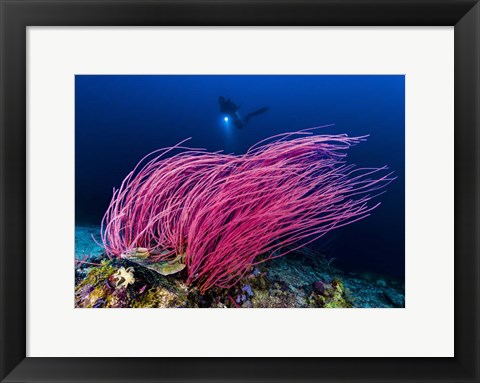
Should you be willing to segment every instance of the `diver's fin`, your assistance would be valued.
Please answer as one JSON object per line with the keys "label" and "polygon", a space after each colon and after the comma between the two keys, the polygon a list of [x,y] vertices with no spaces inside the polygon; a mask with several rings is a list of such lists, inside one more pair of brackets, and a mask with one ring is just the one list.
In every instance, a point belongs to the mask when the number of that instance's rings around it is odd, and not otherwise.
{"label": "diver's fin", "polygon": [[244,120],[245,120],[245,124],[246,122],[247,124],[251,117],[261,114],[265,112],[269,109],[268,107],[264,107],[250,113],[247,115],[246,116]]}

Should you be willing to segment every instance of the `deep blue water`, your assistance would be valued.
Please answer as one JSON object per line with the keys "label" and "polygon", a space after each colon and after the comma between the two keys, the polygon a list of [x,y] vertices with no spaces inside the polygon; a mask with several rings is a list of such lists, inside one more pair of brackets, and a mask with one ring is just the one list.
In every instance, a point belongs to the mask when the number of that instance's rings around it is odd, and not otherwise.
{"label": "deep blue water", "polygon": [[[223,150],[230,153],[244,153],[248,147],[260,140],[276,134],[328,124],[336,124],[317,133],[346,133],[352,136],[370,134],[368,140],[349,150],[349,161],[365,167],[376,167],[388,165],[398,178],[378,200],[383,204],[366,219],[334,232],[317,244],[320,250],[337,259],[337,265],[351,271],[366,271],[404,278],[404,249],[405,201],[404,197],[405,141],[405,84],[403,75],[307,76],[108,76],[76,75],[75,81],[76,169],[76,224],[99,224],[110,199],[113,187],[118,187],[125,176],[144,155],[156,149],[173,145],[187,137],[192,137],[189,146],[206,148],[211,151]],[[269,107],[268,112],[252,118],[246,128],[238,129],[226,122],[219,110],[218,97],[223,95],[241,106],[240,112],[244,114],[265,106]]]}

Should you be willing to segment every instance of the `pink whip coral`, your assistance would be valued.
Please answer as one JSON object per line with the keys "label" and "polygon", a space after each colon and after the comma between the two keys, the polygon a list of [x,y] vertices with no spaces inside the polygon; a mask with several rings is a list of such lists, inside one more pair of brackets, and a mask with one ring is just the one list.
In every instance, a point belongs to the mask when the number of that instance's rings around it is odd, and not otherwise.
{"label": "pink whip coral", "polygon": [[[185,265],[188,277],[187,283],[197,283],[202,293],[214,286],[227,288],[233,285],[247,273],[253,265],[281,256],[318,238],[332,230],[365,218],[379,205],[370,203],[393,178],[386,168],[358,168],[345,162],[346,150],[366,137],[349,137],[345,135],[314,135],[306,131],[276,136],[257,144],[242,155],[238,156],[183,147],[184,141],[173,147],[159,150],[143,158],[114,193],[102,222],[101,236],[107,255],[117,257],[141,247],[151,262],[180,261]],[[167,158],[175,150],[181,151]]]}

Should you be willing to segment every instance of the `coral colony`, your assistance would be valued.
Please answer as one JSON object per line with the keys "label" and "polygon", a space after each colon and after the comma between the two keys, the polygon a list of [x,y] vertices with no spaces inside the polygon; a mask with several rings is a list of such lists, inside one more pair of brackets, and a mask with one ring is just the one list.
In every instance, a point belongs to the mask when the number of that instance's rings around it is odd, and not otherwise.
{"label": "coral colony", "polygon": [[[242,155],[232,155],[184,147],[185,140],[172,147],[158,150],[144,157],[115,191],[102,221],[101,236],[107,256],[129,259],[164,275],[172,274],[185,269],[188,285],[196,284],[203,295],[211,287],[230,288],[257,264],[279,257],[299,248],[333,230],[365,218],[379,205],[370,203],[393,178],[386,168],[359,168],[345,162],[346,152],[351,146],[363,141],[366,137],[349,137],[345,135],[315,135],[305,131],[274,136],[255,145]],[[117,275],[118,283],[129,283],[129,272]]]}

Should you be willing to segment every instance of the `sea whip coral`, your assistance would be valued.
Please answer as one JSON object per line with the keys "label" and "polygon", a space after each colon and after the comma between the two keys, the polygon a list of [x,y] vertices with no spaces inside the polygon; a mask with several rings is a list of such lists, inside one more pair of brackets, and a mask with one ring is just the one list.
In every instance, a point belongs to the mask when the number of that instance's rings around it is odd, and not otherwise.
{"label": "sea whip coral", "polygon": [[[144,157],[116,190],[102,221],[101,236],[104,247],[109,257],[118,257],[140,247],[148,250],[149,260],[161,262],[181,259],[186,266],[188,284],[196,283],[202,293],[214,286],[228,288],[236,283],[256,264],[284,255],[322,236],[330,231],[367,217],[379,204],[369,204],[393,178],[386,168],[358,168],[345,162],[346,150],[366,138],[343,135],[314,135],[306,131],[275,136],[255,145],[244,154],[239,156],[182,147],[184,141],[171,148],[161,149]],[[175,150],[181,153],[166,157]]]}

